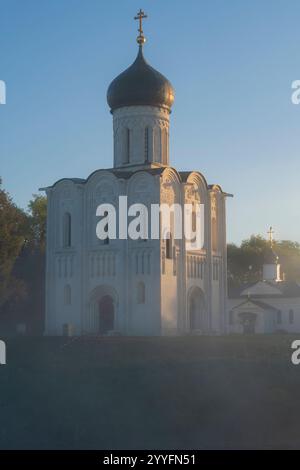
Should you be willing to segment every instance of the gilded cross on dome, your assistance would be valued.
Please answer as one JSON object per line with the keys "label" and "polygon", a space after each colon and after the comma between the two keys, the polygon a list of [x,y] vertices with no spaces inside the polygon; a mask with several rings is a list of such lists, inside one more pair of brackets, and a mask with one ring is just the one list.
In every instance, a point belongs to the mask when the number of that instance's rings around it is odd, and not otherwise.
{"label": "gilded cross on dome", "polygon": [[138,32],[139,30],[139,36],[137,37],[137,41],[139,45],[143,45],[146,41],[146,39],[143,34],[142,20],[146,18],[147,18],[147,16],[141,8],[134,18],[135,20],[139,20],[139,27]]}

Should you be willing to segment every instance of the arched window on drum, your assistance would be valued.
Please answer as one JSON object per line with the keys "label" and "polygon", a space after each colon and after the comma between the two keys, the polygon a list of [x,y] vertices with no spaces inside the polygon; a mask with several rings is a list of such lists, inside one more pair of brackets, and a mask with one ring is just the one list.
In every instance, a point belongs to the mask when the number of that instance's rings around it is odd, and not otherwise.
{"label": "arched window on drum", "polygon": [[64,248],[69,247],[71,247],[72,237],[72,223],[71,214],[68,212],[66,212],[63,217],[63,246]]}
{"label": "arched window on drum", "polygon": [[166,259],[172,259],[173,257],[173,245],[172,234],[169,232],[166,236]]}
{"label": "arched window on drum", "polygon": [[71,305],[72,301],[72,296],[71,287],[68,283],[64,288],[64,305],[66,306]]}
{"label": "arched window on drum", "polygon": [[145,292],[145,284],[142,282],[138,282],[137,287],[137,303],[140,304],[145,304],[146,297]]}
{"label": "arched window on drum", "polygon": [[126,164],[130,163],[131,149],[131,131],[129,128],[125,128],[124,131],[124,137],[123,156],[123,163]]}
{"label": "arched window on drum", "polygon": [[148,162],[149,160],[149,144],[150,130],[147,126],[144,131],[144,158],[145,162]]}

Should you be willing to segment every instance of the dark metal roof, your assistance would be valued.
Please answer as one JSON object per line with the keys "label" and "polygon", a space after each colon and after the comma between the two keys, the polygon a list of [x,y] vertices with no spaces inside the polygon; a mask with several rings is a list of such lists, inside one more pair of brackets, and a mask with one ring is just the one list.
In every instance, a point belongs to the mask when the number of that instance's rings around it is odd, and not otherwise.
{"label": "dark metal roof", "polygon": [[[248,289],[254,286],[259,282],[264,282],[266,284],[278,290],[280,292],[277,294],[261,294],[259,295],[251,294],[250,300],[268,298],[300,298],[300,286],[297,282],[293,281],[270,282],[266,281],[259,281],[257,282],[247,283],[242,284],[238,287],[229,289],[229,298],[244,298],[248,296],[247,291]],[[243,295],[242,294],[243,291],[246,291]]]}
{"label": "dark metal roof", "polygon": [[145,172],[152,175],[160,175],[165,169],[165,167],[151,168],[146,168],[142,168],[129,171],[128,171],[121,169],[113,169],[107,170],[112,173],[118,178],[128,179],[138,172]]}
{"label": "dark metal roof", "polygon": [[188,178],[192,172],[193,171],[179,171],[180,176],[182,181],[185,182],[186,182]]}
{"label": "dark metal roof", "polygon": [[53,188],[59,183],[63,181],[70,181],[76,184],[85,184],[95,173],[99,172],[107,172],[111,173],[118,178],[128,179],[138,172],[142,172],[144,171],[152,175],[158,175],[162,174],[166,167],[149,168],[143,168],[127,171],[120,168],[120,169],[111,168],[107,169],[98,169],[93,172],[89,175],[87,179],[77,178],[62,178],[57,181],[52,185],[44,188],[39,188],[40,191],[48,189]]}
{"label": "dark metal roof", "polygon": [[133,64],[113,80],[109,86],[107,93],[107,100],[111,110],[126,106],[147,105],[167,108],[169,111],[174,101],[174,90],[170,82],[160,73],[148,64],[143,55],[142,46],[139,46],[139,50],[136,59]]}
{"label": "dark metal roof", "polygon": [[256,305],[265,310],[269,310],[278,311],[278,309],[264,302],[254,299],[251,297],[244,301],[240,304],[232,308],[232,310],[236,309],[241,307],[249,302],[254,303],[252,304]]}
{"label": "dark metal roof", "polygon": [[62,178],[56,181],[53,185],[46,187],[39,188],[39,191],[43,191],[50,188],[54,187],[54,186],[62,181],[70,181],[76,184],[84,184],[86,180],[82,178],[75,178],[77,177],[71,178],[73,177],[69,178],[65,177],[66,178]]}
{"label": "dark metal roof", "polygon": [[279,283],[278,287],[281,291],[284,297],[300,297],[300,286],[297,282],[289,281],[284,281]]}
{"label": "dark metal roof", "polygon": [[[143,164],[138,166],[141,168],[136,168],[128,169],[120,167],[118,168],[98,169],[91,173],[86,179],[80,178],[62,178],[57,181],[52,185],[47,187],[39,188],[40,192],[47,189],[53,188],[59,183],[63,181],[70,181],[76,184],[84,184],[96,173],[100,171],[105,172],[109,172],[115,175],[117,178],[128,179],[138,172],[142,172],[144,171],[152,175],[160,175],[168,168],[174,170],[178,174],[180,182],[186,182],[189,175],[193,173],[197,173],[199,175],[203,178],[207,188],[209,188],[206,181],[204,177],[201,173],[193,171],[183,171],[177,172],[177,170],[172,167],[160,166],[156,168],[150,168]],[[228,194],[223,192],[224,195]]]}

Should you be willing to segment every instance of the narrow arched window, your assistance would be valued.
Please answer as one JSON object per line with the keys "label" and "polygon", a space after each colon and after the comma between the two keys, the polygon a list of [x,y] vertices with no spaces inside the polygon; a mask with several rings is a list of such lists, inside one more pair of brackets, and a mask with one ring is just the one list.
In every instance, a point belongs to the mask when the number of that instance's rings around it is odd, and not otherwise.
{"label": "narrow arched window", "polygon": [[197,224],[196,215],[195,207],[193,207],[192,218],[192,230],[195,234],[197,228]]}
{"label": "narrow arched window", "polygon": [[294,311],[295,310],[291,309],[289,311],[289,323],[292,324],[294,323]]}
{"label": "narrow arched window", "polygon": [[145,162],[148,162],[149,160],[149,127],[145,128],[144,139],[144,156]]}
{"label": "narrow arched window", "polygon": [[173,257],[173,251],[172,234],[170,233],[168,233],[166,240],[166,258],[168,259],[172,259]]}
{"label": "narrow arched window", "polygon": [[71,245],[71,240],[72,236],[71,231],[71,216],[69,212],[66,212],[63,217],[63,246],[66,247],[70,247]]}
{"label": "narrow arched window", "polygon": [[169,148],[169,136],[168,131],[169,130],[165,129],[165,164],[168,164]]}
{"label": "narrow arched window", "polygon": [[215,260],[215,280],[218,281],[219,279],[219,265],[218,260]]}
{"label": "narrow arched window", "polygon": [[278,310],[277,313],[277,324],[281,324],[282,322],[282,314],[281,310]]}
{"label": "narrow arched window", "polygon": [[125,130],[125,134],[124,151],[124,159],[123,163],[127,164],[128,163],[130,162],[131,143],[131,133],[129,128],[126,128]]}
{"label": "narrow arched window", "polygon": [[140,304],[144,304],[145,302],[145,284],[143,282],[139,282],[137,285],[137,303]]}
{"label": "narrow arched window", "polygon": [[71,305],[71,300],[72,302],[71,295],[71,289],[70,285],[66,284],[68,285],[65,285],[64,292],[64,305]]}
{"label": "narrow arched window", "polygon": [[162,163],[167,164],[168,162],[168,133],[166,128],[164,128],[162,132],[162,149],[163,153],[162,154],[163,156]]}
{"label": "narrow arched window", "polygon": [[218,247],[218,241],[217,224],[217,219],[214,217],[212,220],[212,247],[213,251],[217,251]]}

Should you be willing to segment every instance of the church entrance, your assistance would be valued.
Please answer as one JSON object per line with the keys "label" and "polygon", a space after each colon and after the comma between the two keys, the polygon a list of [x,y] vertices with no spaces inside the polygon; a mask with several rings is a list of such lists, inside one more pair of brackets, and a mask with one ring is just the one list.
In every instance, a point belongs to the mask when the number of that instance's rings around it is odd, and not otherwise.
{"label": "church entrance", "polygon": [[99,318],[99,333],[103,335],[107,334],[110,331],[114,329],[114,305],[113,298],[109,295],[104,295],[100,300],[98,304]]}
{"label": "church entrance", "polygon": [[114,287],[107,285],[99,285],[90,293],[89,300],[89,305],[87,313],[84,317],[83,322],[83,328],[84,334],[103,335],[107,334],[110,331],[118,329],[118,295]]}
{"label": "church entrance", "polygon": [[203,332],[205,329],[205,304],[203,291],[199,287],[194,287],[191,292],[189,296],[189,325],[191,331],[199,331]]}
{"label": "church entrance", "polygon": [[243,334],[248,335],[255,334],[255,330],[256,314],[249,312],[244,312],[239,315],[240,317],[243,330]]}

